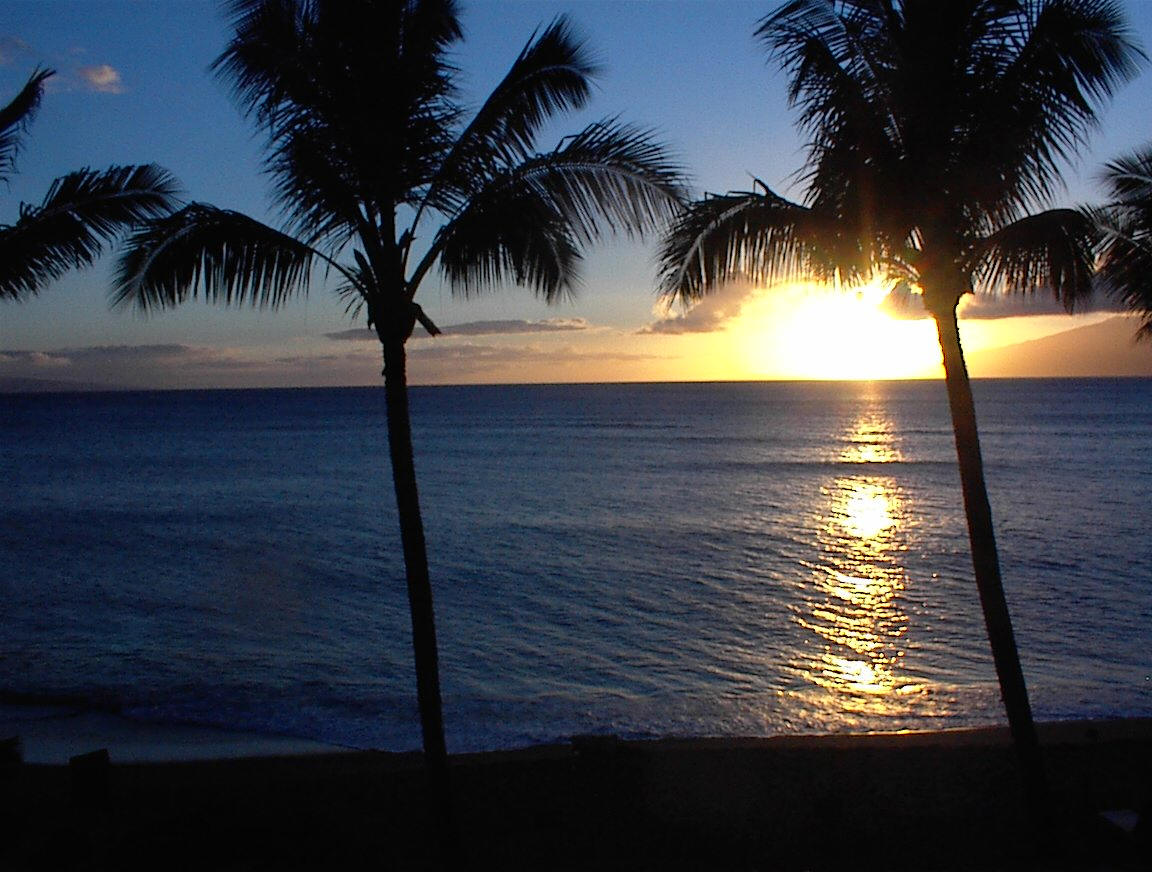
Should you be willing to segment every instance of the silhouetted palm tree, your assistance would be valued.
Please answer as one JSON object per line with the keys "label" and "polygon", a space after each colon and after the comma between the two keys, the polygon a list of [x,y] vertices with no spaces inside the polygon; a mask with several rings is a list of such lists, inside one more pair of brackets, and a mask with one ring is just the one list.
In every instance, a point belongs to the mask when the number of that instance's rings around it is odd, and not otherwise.
{"label": "silhouetted palm tree", "polygon": [[1011,292],[1048,289],[1069,308],[1091,288],[1093,223],[1076,210],[1041,211],[1059,182],[1058,166],[1084,142],[1101,101],[1133,73],[1138,51],[1129,43],[1118,6],[1103,0],[792,0],[761,21],[755,34],[790,76],[789,97],[809,138],[803,203],[789,202],[757,181],[754,190],[707,197],[685,210],[665,242],[662,257],[662,293],[690,301],[737,277],[763,283],[812,276],[851,282],[882,274],[920,290],[924,306],[936,321],[945,371],[976,579],[1007,714],[1034,811],[1043,806],[1045,776],[1001,580],[970,385],[957,328],[956,307],[972,291]]}
{"label": "silhouetted palm tree", "polygon": [[1142,316],[1143,322],[1136,336],[1142,339],[1152,339],[1152,146],[1148,146],[1106,165],[1104,176],[1111,200],[1098,214],[1104,240],[1101,255],[1100,269],[1106,288],[1130,309]]}
{"label": "silhouetted palm tree", "polygon": [[[154,165],[113,167],[99,172],[88,169],[72,172],[54,181],[40,206],[22,204],[15,224],[0,226],[0,299],[20,301],[32,296],[71,269],[90,265],[101,253],[103,245],[142,220],[164,214],[174,206],[175,182],[168,173]],[[45,81],[55,73],[37,69],[13,100],[0,109],[0,184],[7,183],[15,170],[15,159],[21,147],[24,134],[41,101]]]}
{"label": "silhouetted palm tree", "polygon": [[407,579],[425,757],[443,820],[448,814],[447,776],[432,599],[410,431],[405,345],[418,321],[432,334],[439,332],[414,300],[422,281],[434,268],[460,294],[509,281],[530,288],[550,301],[572,292],[582,248],[607,230],[640,233],[669,219],[681,196],[681,175],[649,133],[611,121],[591,125],[543,154],[534,149],[538,131],[551,117],[586,104],[595,67],[563,18],[533,35],[500,83],[469,119],[456,96],[457,73],[446,53],[462,37],[455,0],[237,0],[230,5],[235,35],[213,69],[232,84],[239,103],[269,136],[266,167],[287,223],[280,231],[237,213],[196,203],[135,233],[119,265],[114,301],[144,310],[178,305],[201,294],[210,302],[277,306],[304,288],[317,265],[339,277],[338,291],[355,312],[364,311],[382,346],[390,455]]}

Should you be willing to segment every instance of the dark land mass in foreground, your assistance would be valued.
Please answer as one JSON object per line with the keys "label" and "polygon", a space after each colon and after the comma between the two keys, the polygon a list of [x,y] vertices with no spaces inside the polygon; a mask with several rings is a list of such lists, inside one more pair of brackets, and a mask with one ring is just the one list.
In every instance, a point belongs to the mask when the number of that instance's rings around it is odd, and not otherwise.
{"label": "dark land mass in foreground", "polygon": [[[1148,813],[1152,789],[1152,719],[1045,724],[1040,728],[1059,816],[1045,858],[1037,860],[1006,729],[994,728],[910,734],[643,741],[590,737],[561,745],[453,757],[453,775],[466,860],[459,868],[716,870],[1152,869]],[[0,869],[149,870],[432,869],[419,754],[363,752],[157,764],[117,763],[98,753],[74,759],[71,767],[24,764],[12,747],[0,775]]]}

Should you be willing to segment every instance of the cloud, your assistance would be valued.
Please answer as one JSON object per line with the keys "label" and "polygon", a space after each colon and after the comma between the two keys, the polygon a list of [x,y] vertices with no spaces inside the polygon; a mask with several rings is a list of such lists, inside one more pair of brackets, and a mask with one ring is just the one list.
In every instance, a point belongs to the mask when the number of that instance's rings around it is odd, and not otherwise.
{"label": "cloud", "polygon": [[535,321],[513,320],[493,320],[470,322],[443,327],[444,335],[464,335],[468,336],[563,332],[586,330],[590,326],[585,318],[553,318]]}
{"label": "cloud", "polygon": [[124,89],[119,71],[107,64],[80,67],[77,72],[87,89],[93,91],[101,93],[117,94],[122,93]]}
{"label": "cloud", "polygon": [[582,350],[570,346],[562,348],[548,348],[537,346],[499,346],[468,343],[456,344],[430,344],[411,351],[409,357],[414,360],[427,361],[455,361],[473,364],[499,364],[531,362],[568,363],[593,361],[600,362],[618,362],[667,359],[663,356],[640,353],[597,350]]}
{"label": "cloud", "polygon": [[[535,321],[515,320],[492,320],[469,322],[441,327],[443,336],[515,335],[519,334],[563,332],[587,330],[590,326],[585,318],[553,318]],[[378,339],[375,332],[368,328],[355,328],[347,330],[323,334],[328,338],[343,341],[365,341]],[[429,338],[426,332],[417,326],[412,339]]]}
{"label": "cloud", "polygon": [[[977,294],[967,295],[960,301],[959,316],[964,319],[992,319],[1017,316],[1044,315],[1067,315],[1065,307],[1045,291],[1029,294],[997,295]],[[1119,312],[1125,311],[1119,303],[1098,292],[1092,302],[1079,304],[1075,308],[1076,313]]]}
{"label": "cloud", "polygon": [[364,327],[359,327],[336,332],[325,333],[324,336],[330,339],[342,341],[367,341],[371,340],[378,341],[376,333],[370,328]]}
{"label": "cloud", "polygon": [[63,383],[97,383],[111,387],[130,388],[233,386],[249,383],[275,382],[277,363],[247,356],[240,351],[174,344],[95,346],[44,351],[0,351],[0,380],[49,378]]}
{"label": "cloud", "polygon": [[72,363],[98,362],[105,363],[158,363],[175,359],[186,361],[191,357],[210,350],[177,344],[94,346],[89,347],[48,352],[43,354]]}
{"label": "cloud", "polygon": [[0,65],[10,65],[16,60],[30,53],[30,46],[25,42],[17,37],[7,36],[0,36]]}
{"label": "cloud", "polygon": [[657,312],[662,317],[636,331],[641,334],[676,334],[717,332],[726,329],[728,323],[738,317],[746,304],[760,294],[754,287],[744,284],[729,284],[696,302],[690,309],[672,317],[667,317],[669,309],[659,306]]}
{"label": "cloud", "polygon": [[42,369],[50,369],[69,366],[69,361],[58,353],[34,351],[0,351],[0,370],[6,370],[21,367],[28,367]]}

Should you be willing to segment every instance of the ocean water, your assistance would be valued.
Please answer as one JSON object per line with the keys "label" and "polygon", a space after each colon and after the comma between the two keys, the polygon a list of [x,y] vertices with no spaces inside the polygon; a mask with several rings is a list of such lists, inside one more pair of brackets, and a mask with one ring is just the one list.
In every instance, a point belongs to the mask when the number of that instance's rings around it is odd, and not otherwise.
{"label": "ocean water", "polygon": [[[514,747],[592,732],[627,736],[775,734],[937,728],[1002,722],[999,695],[973,583],[944,388],[936,382],[435,387],[412,389],[417,462],[436,602],[449,750]],[[396,751],[419,746],[408,618],[386,446],[382,389],[6,395],[0,398],[0,704],[9,709],[51,705],[112,711],[138,720],[202,724]],[[1152,715],[1152,380],[977,381],[975,391],[1004,578],[1034,707],[1041,719]]]}

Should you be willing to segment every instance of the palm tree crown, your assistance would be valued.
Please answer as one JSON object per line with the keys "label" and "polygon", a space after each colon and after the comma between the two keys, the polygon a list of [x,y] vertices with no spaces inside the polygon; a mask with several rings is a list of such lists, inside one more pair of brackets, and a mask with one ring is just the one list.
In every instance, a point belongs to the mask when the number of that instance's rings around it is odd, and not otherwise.
{"label": "palm tree crown", "polygon": [[[155,165],[111,167],[103,171],[85,169],[68,174],[55,180],[40,205],[21,204],[15,224],[0,226],[0,299],[26,300],[71,269],[90,265],[102,252],[104,245],[141,221],[164,214],[174,206],[177,188],[173,177]],[[37,69],[12,101],[0,108],[0,183],[6,183],[15,172],[16,158],[23,144],[23,136],[41,101],[45,81],[54,74],[51,70]]]}
{"label": "palm tree crown", "polygon": [[1107,164],[1104,175],[1110,198],[1108,203],[1099,213],[1104,239],[1101,261],[1102,275],[1106,288],[1128,308],[1142,316],[1142,324],[1137,334],[1140,339],[1152,339],[1152,145]]}
{"label": "palm tree crown", "polygon": [[738,274],[763,283],[798,274],[866,280],[877,270],[922,290],[929,312],[948,310],[969,290],[1025,291],[1048,287],[1070,307],[1090,289],[1092,226],[1078,211],[1058,208],[1036,214],[1060,185],[1060,166],[1077,150],[1096,122],[1099,103],[1134,72],[1137,53],[1128,40],[1117,5],[1099,0],[793,0],[762,21],[756,35],[790,75],[789,97],[809,138],[803,202],[793,203],[764,188],[703,199],[686,212],[665,247],[662,288],[668,294],[691,298]]}

